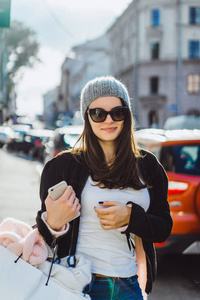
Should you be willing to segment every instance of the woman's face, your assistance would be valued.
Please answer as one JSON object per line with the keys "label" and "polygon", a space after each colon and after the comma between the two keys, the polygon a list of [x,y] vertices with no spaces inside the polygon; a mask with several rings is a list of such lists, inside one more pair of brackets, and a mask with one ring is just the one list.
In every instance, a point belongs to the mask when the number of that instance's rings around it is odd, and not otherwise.
{"label": "woman's face", "polygon": [[[104,121],[99,123],[94,122],[89,115],[89,120],[92,130],[99,140],[100,144],[103,143],[103,144],[108,143],[113,143],[117,138],[120,134],[122,130],[124,125],[124,121],[114,121],[109,114]],[[120,98],[108,96],[104,97],[103,97],[96,99],[89,105],[89,109],[100,108],[105,109],[103,110],[109,111],[116,107],[121,106],[122,106],[122,102],[121,102]]]}

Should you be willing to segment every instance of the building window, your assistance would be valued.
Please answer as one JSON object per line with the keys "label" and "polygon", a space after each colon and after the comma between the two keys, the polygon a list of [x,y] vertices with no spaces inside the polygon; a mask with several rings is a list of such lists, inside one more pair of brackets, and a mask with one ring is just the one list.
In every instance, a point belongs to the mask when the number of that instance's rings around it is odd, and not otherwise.
{"label": "building window", "polygon": [[160,9],[155,9],[151,11],[151,25],[154,26],[159,26],[160,24]]}
{"label": "building window", "polygon": [[151,46],[151,59],[158,59],[159,57],[159,43],[152,43]]}
{"label": "building window", "polygon": [[158,94],[159,84],[159,78],[155,76],[153,77],[151,77],[150,80],[150,93],[153,94]]}
{"label": "building window", "polygon": [[199,49],[200,49],[199,45],[199,41],[197,40],[192,40],[194,41],[189,41],[189,58],[199,58]]}
{"label": "building window", "polygon": [[189,16],[189,20],[190,24],[200,24],[200,7],[190,7]]}
{"label": "building window", "polygon": [[198,74],[190,74],[189,76],[188,74],[187,81],[187,87],[188,93],[193,94],[199,93],[200,91],[200,75]]}

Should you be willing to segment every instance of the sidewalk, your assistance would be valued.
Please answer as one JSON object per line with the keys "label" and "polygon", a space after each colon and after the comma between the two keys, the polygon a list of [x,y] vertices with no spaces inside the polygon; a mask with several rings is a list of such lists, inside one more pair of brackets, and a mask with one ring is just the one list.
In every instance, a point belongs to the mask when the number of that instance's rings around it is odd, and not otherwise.
{"label": "sidewalk", "polygon": [[12,154],[6,152],[0,149],[0,222],[7,217],[12,217],[26,222],[31,225],[35,224],[35,219],[37,212],[40,208],[39,190],[40,174],[42,167],[38,162],[23,159]]}

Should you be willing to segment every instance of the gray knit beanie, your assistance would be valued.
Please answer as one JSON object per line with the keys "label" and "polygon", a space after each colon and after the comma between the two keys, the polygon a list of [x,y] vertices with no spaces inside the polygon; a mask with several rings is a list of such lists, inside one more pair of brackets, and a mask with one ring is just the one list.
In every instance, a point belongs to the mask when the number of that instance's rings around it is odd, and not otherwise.
{"label": "gray knit beanie", "polygon": [[107,76],[103,77],[98,77],[88,82],[83,89],[81,93],[80,100],[80,108],[82,117],[84,120],[85,113],[87,109],[91,102],[98,98],[108,96],[112,96],[120,98],[125,101],[127,105],[128,105],[130,109],[131,107],[129,96],[127,89],[123,83],[111,76]]}

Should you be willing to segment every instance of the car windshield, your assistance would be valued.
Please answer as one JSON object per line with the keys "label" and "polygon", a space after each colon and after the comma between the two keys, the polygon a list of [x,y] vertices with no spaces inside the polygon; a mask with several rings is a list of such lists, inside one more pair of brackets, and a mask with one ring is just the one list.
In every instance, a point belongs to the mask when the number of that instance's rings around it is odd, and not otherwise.
{"label": "car windshield", "polygon": [[183,145],[169,146],[163,146],[160,152],[160,161],[164,167],[166,171],[179,173],[181,174],[196,175],[200,176],[200,144],[187,145],[181,144]]}

